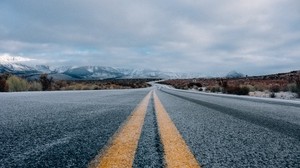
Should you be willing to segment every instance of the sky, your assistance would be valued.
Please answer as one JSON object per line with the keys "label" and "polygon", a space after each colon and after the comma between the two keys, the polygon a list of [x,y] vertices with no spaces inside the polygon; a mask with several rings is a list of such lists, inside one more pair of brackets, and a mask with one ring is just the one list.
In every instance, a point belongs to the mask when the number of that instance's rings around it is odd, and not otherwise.
{"label": "sky", "polygon": [[71,66],[93,65],[129,68],[141,68],[177,72],[188,72],[199,73],[211,76],[219,76],[234,70],[249,75],[256,75],[300,70],[300,0],[294,0],[179,0],[97,0],[0,0],[0,56],[14,56],[25,59],[30,64],[44,64],[52,66],[73,65]]}

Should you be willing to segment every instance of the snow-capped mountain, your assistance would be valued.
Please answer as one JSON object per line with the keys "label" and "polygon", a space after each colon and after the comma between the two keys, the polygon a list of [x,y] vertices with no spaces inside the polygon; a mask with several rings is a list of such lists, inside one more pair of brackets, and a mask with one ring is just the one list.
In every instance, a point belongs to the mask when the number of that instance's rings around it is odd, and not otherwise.
{"label": "snow-capped mountain", "polygon": [[185,78],[192,78],[199,77],[202,75],[192,74],[188,74],[168,72],[164,72],[156,70],[142,69],[134,69],[118,68],[99,66],[84,66],[76,67],[68,66],[56,67],[52,67],[45,65],[36,65],[35,67],[31,67],[23,64],[17,63],[4,63],[0,62],[0,73],[8,73],[30,77],[30,79],[37,79],[39,76],[39,74],[46,73],[53,77],[54,79],[61,80],[65,79],[66,80],[87,80],[104,79],[119,78],[123,79],[142,78],[160,78],[164,79]]}
{"label": "snow-capped mountain", "polygon": [[36,73],[39,71],[34,68],[23,64],[17,63],[4,63],[0,62],[0,73],[5,73],[5,72],[9,73],[18,74],[35,73]]}
{"label": "snow-capped mountain", "polygon": [[24,62],[32,60],[33,59],[17,56],[12,56],[8,54],[4,54],[0,55],[0,73],[5,73],[22,74],[32,73],[36,73],[38,72],[37,69],[30,66],[24,65],[26,64],[22,64],[19,62]]}

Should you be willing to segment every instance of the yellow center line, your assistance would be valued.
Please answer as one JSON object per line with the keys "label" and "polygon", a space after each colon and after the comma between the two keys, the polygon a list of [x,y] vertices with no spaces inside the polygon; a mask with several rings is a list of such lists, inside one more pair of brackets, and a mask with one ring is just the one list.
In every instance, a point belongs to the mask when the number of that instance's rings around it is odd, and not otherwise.
{"label": "yellow center line", "polygon": [[174,168],[200,168],[199,164],[181,136],[179,132],[166,111],[155,92],[154,93],[154,101],[156,114],[161,140],[163,147],[165,155],[164,154],[166,165],[167,167]]}
{"label": "yellow center line", "polygon": [[103,168],[127,168],[132,167],[136,150],[141,133],[144,120],[147,109],[152,92],[151,90],[148,94],[136,108],[123,127],[120,128],[118,132],[114,135],[112,140],[109,144],[107,148],[100,155],[100,156],[90,163],[90,167]]}

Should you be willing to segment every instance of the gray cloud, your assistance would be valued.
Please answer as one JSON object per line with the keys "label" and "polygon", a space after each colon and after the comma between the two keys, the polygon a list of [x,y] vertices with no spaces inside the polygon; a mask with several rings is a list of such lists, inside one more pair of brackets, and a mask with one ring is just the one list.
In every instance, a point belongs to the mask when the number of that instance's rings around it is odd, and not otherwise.
{"label": "gray cloud", "polygon": [[222,75],[232,70],[236,70],[250,75],[281,72],[299,69],[300,57],[300,2],[293,0],[288,1],[282,0],[223,1],[185,0],[148,1],[140,0],[125,1],[111,0],[46,0],[42,1],[34,0],[19,1],[15,0],[2,0],[0,4],[0,53],[9,53],[13,55],[21,55],[38,60],[43,60],[43,63],[67,65],[100,65],[139,68],[149,68],[165,70],[189,72],[199,72],[209,75]]}

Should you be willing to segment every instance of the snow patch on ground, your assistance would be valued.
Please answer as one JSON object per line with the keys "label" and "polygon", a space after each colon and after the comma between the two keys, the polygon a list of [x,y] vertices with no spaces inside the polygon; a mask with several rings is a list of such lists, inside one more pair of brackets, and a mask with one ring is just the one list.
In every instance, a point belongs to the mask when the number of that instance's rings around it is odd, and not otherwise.
{"label": "snow patch on ground", "polygon": [[[297,98],[297,94],[296,93],[288,92],[277,92],[279,93],[275,93],[274,92],[275,96],[274,98],[283,99],[288,99],[288,100]],[[269,98],[272,96],[269,96],[273,93],[272,92],[266,91],[255,91],[253,92],[249,92],[249,96],[258,97]]]}

